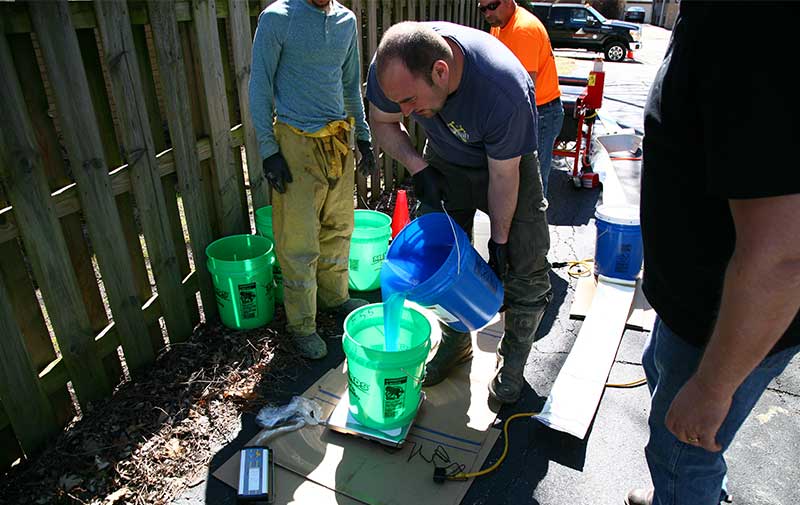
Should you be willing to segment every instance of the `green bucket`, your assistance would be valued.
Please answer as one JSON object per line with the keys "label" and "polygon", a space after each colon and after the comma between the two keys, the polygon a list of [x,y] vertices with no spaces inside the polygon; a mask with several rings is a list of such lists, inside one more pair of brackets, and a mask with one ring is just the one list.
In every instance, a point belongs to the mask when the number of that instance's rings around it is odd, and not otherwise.
{"label": "green bucket", "polygon": [[272,268],[274,261],[274,248],[272,240],[258,235],[233,235],[215,240],[206,248],[207,266],[213,280],[218,308],[222,322],[225,326],[235,329],[250,329],[262,326],[270,322],[274,315],[274,290]]}
{"label": "green bucket", "polygon": [[[272,205],[259,208],[255,212],[255,220],[256,230],[259,235],[269,238],[275,245],[272,216]],[[277,303],[283,303],[284,299],[284,289],[282,279],[282,270],[276,258],[273,268],[273,276],[275,287],[275,299]]]}
{"label": "green bucket", "polygon": [[431,323],[419,310],[407,306],[403,308],[398,341],[398,351],[384,351],[384,304],[378,303],[359,307],[347,317],[344,323],[343,347],[347,360],[350,412],[358,422],[368,427],[383,430],[407,425],[415,416],[418,408],[425,363],[430,349]]}
{"label": "green bucket", "polygon": [[377,289],[380,285],[380,270],[387,251],[391,234],[391,217],[383,213],[369,210],[355,210],[354,223],[354,229],[352,234],[349,261],[349,288],[356,291],[369,291]]}

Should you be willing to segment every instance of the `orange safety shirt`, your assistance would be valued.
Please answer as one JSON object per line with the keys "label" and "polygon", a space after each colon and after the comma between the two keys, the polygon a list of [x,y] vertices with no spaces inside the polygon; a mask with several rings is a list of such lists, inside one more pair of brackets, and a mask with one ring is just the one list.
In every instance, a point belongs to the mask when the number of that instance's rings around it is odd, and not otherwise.
{"label": "orange safety shirt", "polygon": [[553,53],[549,37],[544,26],[537,17],[518,5],[515,12],[504,27],[492,27],[490,33],[506,45],[517,57],[527,71],[536,73],[535,92],[537,105],[545,104],[561,96],[558,80],[558,76]]}

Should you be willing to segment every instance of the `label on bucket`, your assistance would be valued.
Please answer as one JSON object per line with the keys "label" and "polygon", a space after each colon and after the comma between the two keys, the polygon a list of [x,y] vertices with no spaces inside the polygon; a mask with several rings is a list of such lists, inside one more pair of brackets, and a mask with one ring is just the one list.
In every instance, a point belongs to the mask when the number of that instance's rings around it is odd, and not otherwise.
{"label": "label on bucket", "polygon": [[433,311],[437,316],[440,320],[446,323],[451,323],[458,322],[459,318],[456,317],[440,305],[436,304],[427,308]]}
{"label": "label on bucket", "polygon": [[257,317],[256,288],[256,282],[244,284],[238,285],[239,291],[239,295],[241,306],[241,315],[242,319],[249,319]]}
{"label": "label on bucket", "polygon": [[409,377],[404,376],[399,378],[388,378],[384,380],[384,418],[388,419],[396,417],[400,414],[404,407],[407,382]]}

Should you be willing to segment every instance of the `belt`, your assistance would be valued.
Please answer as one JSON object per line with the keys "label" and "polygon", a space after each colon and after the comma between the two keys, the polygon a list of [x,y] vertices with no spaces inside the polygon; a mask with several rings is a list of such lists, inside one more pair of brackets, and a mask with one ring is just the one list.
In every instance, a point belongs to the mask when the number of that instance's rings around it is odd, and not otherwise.
{"label": "belt", "polygon": [[537,108],[540,108],[552,105],[555,105],[556,102],[560,102],[561,97],[559,96],[552,100],[543,104],[539,105],[537,105]]}

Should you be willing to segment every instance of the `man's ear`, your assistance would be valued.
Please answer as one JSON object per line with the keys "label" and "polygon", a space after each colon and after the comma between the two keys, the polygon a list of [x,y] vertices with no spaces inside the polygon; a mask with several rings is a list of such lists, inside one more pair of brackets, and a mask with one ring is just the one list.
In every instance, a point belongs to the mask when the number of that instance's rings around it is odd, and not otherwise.
{"label": "man's ear", "polygon": [[447,63],[443,60],[436,60],[433,65],[431,74],[432,82],[439,83],[448,77],[449,69]]}

